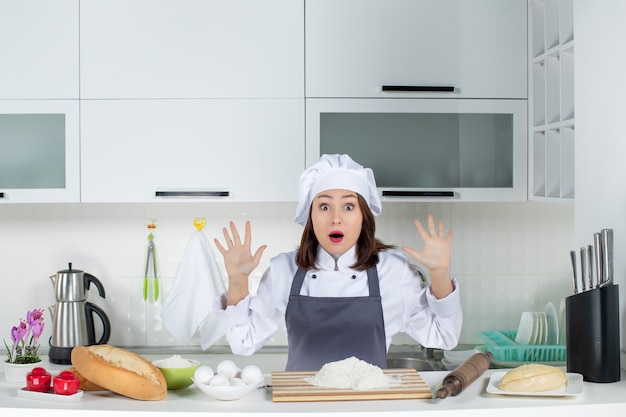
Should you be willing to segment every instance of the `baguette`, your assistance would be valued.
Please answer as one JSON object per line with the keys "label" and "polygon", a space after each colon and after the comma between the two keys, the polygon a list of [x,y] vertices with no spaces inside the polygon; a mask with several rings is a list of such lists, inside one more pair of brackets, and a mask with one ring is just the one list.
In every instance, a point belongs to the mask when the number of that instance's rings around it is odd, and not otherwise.
{"label": "baguette", "polygon": [[519,366],[509,371],[504,375],[499,384],[499,389],[504,391],[519,392],[539,392],[553,390],[567,383],[567,379],[564,371],[557,367],[541,364],[536,364],[532,363]]}
{"label": "baguette", "polygon": [[80,389],[84,391],[101,391],[106,390],[106,389],[88,380],[82,375],[73,367],[72,367],[65,370],[72,372],[80,381]]}
{"label": "baguette", "polygon": [[85,378],[95,384],[121,395],[138,400],[161,400],[167,396],[167,387],[165,379],[160,370],[149,361],[137,354],[111,345],[94,345],[90,346],[75,346],[71,353],[72,366]]}

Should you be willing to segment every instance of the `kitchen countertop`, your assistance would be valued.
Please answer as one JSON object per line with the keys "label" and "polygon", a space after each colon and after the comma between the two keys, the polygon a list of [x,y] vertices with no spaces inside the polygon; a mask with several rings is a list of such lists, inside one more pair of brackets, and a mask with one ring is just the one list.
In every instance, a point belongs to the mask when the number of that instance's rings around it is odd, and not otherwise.
{"label": "kitchen countertop", "polygon": [[[0,378],[0,408],[2,415],[35,417],[40,416],[84,416],[86,412],[92,417],[126,415],[130,414],[168,417],[175,413],[188,413],[193,416],[212,415],[217,412],[234,417],[252,416],[256,417],[275,416],[321,416],[331,412],[348,416],[378,415],[383,412],[401,416],[419,412],[421,416],[502,416],[504,412],[507,416],[548,415],[553,416],[559,413],[574,412],[578,413],[599,412],[608,415],[626,415],[626,372],[622,372],[621,381],[607,384],[584,382],[582,395],[567,397],[521,397],[492,394],[485,392],[491,373],[499,371],[490,369],[458,396],[442,399],[318,402],[273,403],[269,389],[261,388],[244,398],[234,401],[222,401],[214,400],[193,386],[183,390],[170,391],[163,401],[138,401],[109,392],[85,392],[82,398],[74,403],[58,403],[17,397],[18,386],[5,383],[4,374]],[[240,367],[250,364],[258,365],[265,374],[284,369],[287,356],[283,353],[257,353],[249,357],[236,356],[231,354],[191,353],[178,353],[188,359],[194,359],[213,368],[223,359],[231,359]],[[437,386],[448,372],[442,371],[430,371],[419,373],[431,389]],[[46,356],[43,367],[54,373],[69,366],[51,364]],[[171,356],[171,353],[141,353],[149,360],[162,359]]]}

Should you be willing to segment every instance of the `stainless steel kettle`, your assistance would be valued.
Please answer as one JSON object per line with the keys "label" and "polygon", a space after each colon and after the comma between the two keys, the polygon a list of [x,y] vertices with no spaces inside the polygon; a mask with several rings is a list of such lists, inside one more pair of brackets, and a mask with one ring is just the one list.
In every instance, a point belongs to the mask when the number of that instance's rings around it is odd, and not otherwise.
{"label": "stainless steel kettle", "polygon": [[[87,301],[88,291],[92,282],[97,289],[100,296],[105,299],[105,290],[100,281],[94,276],[80,270],[72,269],[72,264],[70,263],[67,270],[58,271],[55,275],[50,276],[54,289],[56,304],[50,308],[53,321],[53,328],[50,340],[49,360],[54,363],[61,364],[71,364],[71,350],[78,345],[86,346],[96,344],[105,344],[109,340],[111,328],[109,318],[102,309],[96,305]],[[103,323],[102,336],[96,341],[94,321],[93,317],[95,313]]]}

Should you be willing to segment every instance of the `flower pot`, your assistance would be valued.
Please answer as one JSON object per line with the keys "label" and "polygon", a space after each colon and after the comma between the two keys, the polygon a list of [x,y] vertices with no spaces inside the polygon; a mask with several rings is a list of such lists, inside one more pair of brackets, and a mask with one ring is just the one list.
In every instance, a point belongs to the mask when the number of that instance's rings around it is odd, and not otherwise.
{"label": "flower pot", "polygon": [[41,366],[42,362],[41,359],[39,362],[26,364],[14,364],[16,363],[3,362],[4,368],[5,379],[7,383],[23,386],[26,386],[26,377],[27,373],[37,366]]}

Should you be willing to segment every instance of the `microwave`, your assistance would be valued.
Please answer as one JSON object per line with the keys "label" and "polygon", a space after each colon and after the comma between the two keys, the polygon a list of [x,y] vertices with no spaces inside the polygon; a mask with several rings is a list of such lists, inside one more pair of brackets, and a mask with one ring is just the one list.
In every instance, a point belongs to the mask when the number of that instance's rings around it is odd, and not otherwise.
{"label": "microwave", "polygon": [[386,201],[523,201],[527,199],[527,100],[453,99],[352,99],[346,98],[328,99],[306,98],[306,161],[307,167],[316,162],[322,154],[347,154],[362,165],[373,169],[381,199]]}

